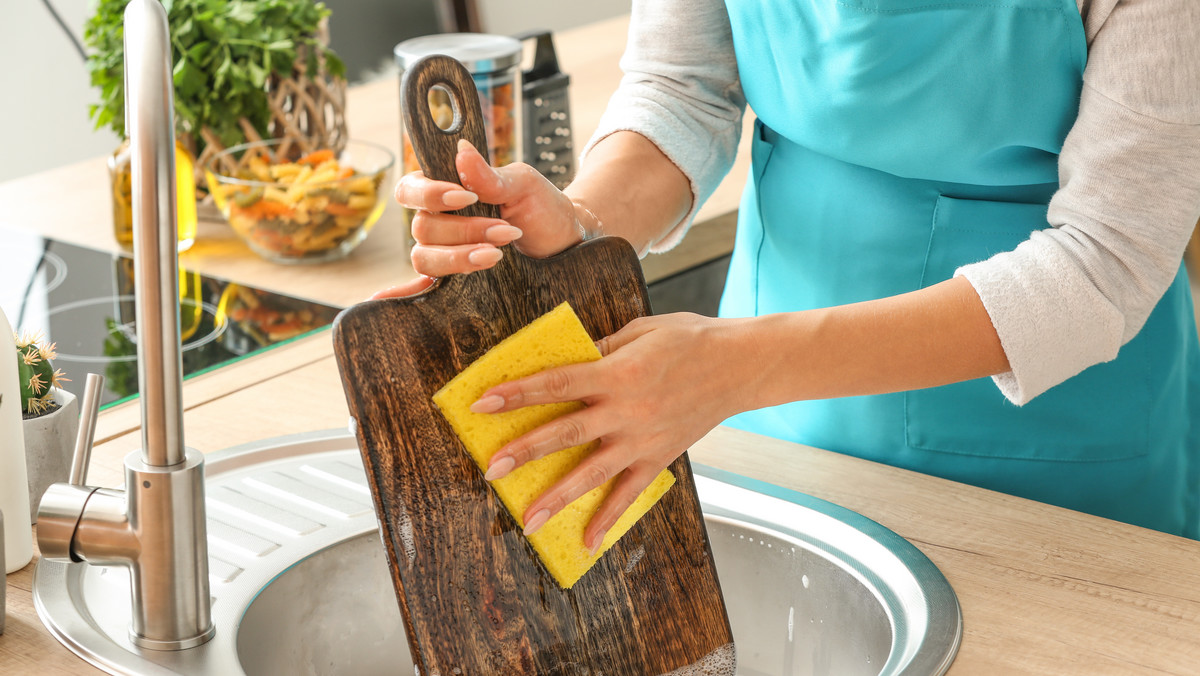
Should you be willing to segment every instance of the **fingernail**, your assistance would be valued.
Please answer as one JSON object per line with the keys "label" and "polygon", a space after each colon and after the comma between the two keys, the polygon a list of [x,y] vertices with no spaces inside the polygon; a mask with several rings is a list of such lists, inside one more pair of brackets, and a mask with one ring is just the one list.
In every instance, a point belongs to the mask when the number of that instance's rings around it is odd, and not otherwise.
{"label": "fingernail", "polygon": [[523,233],[521,229],[511,225],[505,224],[500,224],[487,228],[486,233],[488,240],[498,244],[505,244],[515,240],[521,237]]}
{"label": "fingernail", "polygon": [[503,406],[505,402],[504,398],[498,395],[489,395],[479,399],[470,406],[469,410],[474,413],[492,413],[500,410]]}
{"label": "fingernail", "polygon": [[590,554],[595,557],[602,546],[606,535],[606,531],[602,531],[595,537],[594,542],[595,543],[590,549]]}
{"label": "fingernail", "polygon": [[472,251],[468,256],[468,260],[473,264],[479,266],[488,266],[493,265],[499,261],[503,255],[501,251],[493,247],[481,247]]}
{"label": "fingernail", "polygon": [[468,140],[464,139],[459,139],[457,145],[457,151],[461,152],[466,149],[474,149],[474,146]]}
{"label": "fingernail", "polygon": [[478,201],[478,197],[475,193],[464,190],[450,190],[443,194],[442,201],[447,207],[456,208],[462,208],[474,204]]}
{"label": "fingernail", "polygon": [[489,481],[493,481],[501,478],[509,474],[515,466],[515,460],[511,457],[504,457],[492,463],[485,473],[485,479]]}
{"label": "fingernail", "polygon": [[543,509],[534,514],[534,516],[527,522],[523,532],[526,536],[531,535],[539,529],[549,520],[550,516],[549,510]]}

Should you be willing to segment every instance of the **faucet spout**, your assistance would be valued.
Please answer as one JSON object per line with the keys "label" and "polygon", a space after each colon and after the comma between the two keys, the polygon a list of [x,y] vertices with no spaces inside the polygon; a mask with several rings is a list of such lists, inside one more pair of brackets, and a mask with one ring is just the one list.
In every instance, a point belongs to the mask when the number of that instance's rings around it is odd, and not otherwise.
{"label": "faucet spout", "polygon": [[180,650],[203,644],[214,635],[209,587],[203,454],[184,446],[182,415],[182,370],[180,348],[174,133],[170,45],[166,12],[157,0],[131,0],[125,12],[126,129],[130,140],[133,207],[136,323],[143,447],[125,457],[125,491],[84,486],[103,378],[90,373],[70,483],[53,484],[41,499],[38,540],[44,558],[84,565],[124,565],[130,569],[132,614],[130,641],[141,649]]}
{"label": "faucet spout", "polygon": [[142,414],[142,449],[147,465],[172,466],[184,461],[182,414],[182,371],[179,335],[179,312],[174,119],[170,39],[166,12],[157,0],[132,0],[126,8],[124,33],[126,105],[126,129],[130,143],[135,282],[139,385]]}

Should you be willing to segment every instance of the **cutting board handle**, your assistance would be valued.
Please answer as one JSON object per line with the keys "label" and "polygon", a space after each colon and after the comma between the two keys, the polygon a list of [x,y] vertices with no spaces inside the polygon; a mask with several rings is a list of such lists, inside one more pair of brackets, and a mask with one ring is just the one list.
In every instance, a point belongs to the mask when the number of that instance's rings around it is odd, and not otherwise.
{"label": "cutting board handle", "polygon": [[[448,56],[436,54],[421,58],[405,72],[402,81],[403,119],[415,155],[423,173],[431,179],[456,183],[460,181],[455,161],[458,142],[462,138],[472,143],[485,159],[489,160],[486,126],[474,80],[468,70],[457,60]],[[431,91],[439,89],[448,94],[454,114],[450,127],[444,130],[437,125],[429,103]],[[479,216],[499,218],[499,206],[478,202],[454,213],[465,216]]]}

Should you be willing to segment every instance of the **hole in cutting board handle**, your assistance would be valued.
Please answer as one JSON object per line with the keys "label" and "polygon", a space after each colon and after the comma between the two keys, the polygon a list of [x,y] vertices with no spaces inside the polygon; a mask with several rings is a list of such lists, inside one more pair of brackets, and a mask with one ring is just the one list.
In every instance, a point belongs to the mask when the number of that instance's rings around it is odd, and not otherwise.
{"label": "hole in cutting board handle", "polygon": [[458,134],[462,130],[463,120],[459,99],[447,83],[438,83],[431,86],[426,97],[430,117],[435,127],[448,135]]}
{"label": "hole in cutting board handle", "polygon": [[[488,150],[488,134],[476,87],[470,73],[462,63],[446,55],[432,54],[415,61],[404,74],[402,80],[402,117],[414,157],[427,178],[457,183],[460,179],[456,165],[458,141],[464,139],[469,142],[490,162]],[[499,218],[499,206],[477,203],[456,211],[459,215]]]}

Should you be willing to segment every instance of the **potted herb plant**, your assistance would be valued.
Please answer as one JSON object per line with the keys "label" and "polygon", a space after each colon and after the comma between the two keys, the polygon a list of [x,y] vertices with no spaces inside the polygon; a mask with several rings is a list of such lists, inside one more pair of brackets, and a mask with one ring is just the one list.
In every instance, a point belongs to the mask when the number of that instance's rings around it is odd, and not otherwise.
{"label": "potted herb plant", "polygon": [[[269,138],[292,138],[302,147],[340,148],[345,139],[345,66],[327,46],[325,24],[331,12],[322,3],[311,0],[162,0],[167,13],[172,49],[176,133],[182,150],[180,174],[191,168],[197,195],[205,194],[202,167],[212,155],[232,145]],[[89,109],[97,128],[109,127],[124,138],[124,76],[123,13],[129,0],[99,0],[83,31],[91,83],[99,91],[100,100]],[[119,149],[109,167],[113,169],[115,218],[118,242],[131,242],[131,219],[122,214],[125,178]]]}
{"label": "potted herb plant", "polygon": [[23,429],[32,521],[36,522],[37,507],[42,496],[51,483],[67,481],[79,422],[78,405],[75,396],[61,387],[63,382],[68,381],[60,370],[54,368],[52,361],[57,357],[54,344],[46,345],[34,334],[16,338],[16,345],[23,423]]}

